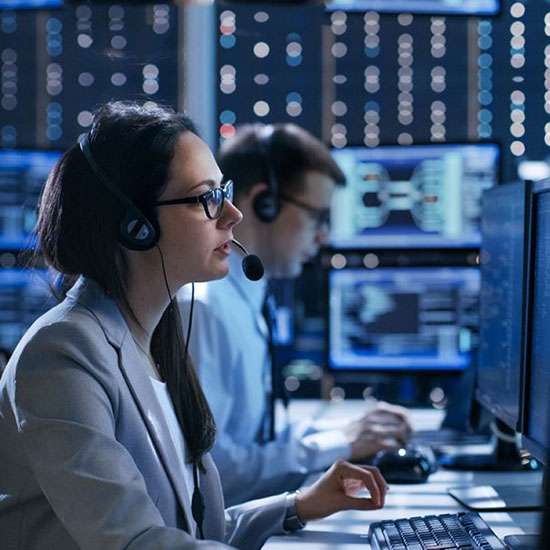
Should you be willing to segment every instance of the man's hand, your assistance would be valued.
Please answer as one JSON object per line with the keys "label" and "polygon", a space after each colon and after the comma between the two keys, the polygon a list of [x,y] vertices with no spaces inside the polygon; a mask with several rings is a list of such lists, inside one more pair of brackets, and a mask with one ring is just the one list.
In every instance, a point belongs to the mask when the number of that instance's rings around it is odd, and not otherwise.
{"label": "man's hand", "polygon": [[349,423],[344,430],[349,439],[352,448],[351,455],[351,461],[361,461],[381,450],[395,447],[406,444],[412,432],[411,426],[408,419],[408,414],[405,408],[379,401],[374,409],[357,419]]}
{"label": "man's hand", "polygon": [[[343,460],[337,460],[330,469],[321,476],[317,482],[301,491],[296,497],[296,512],[302,522],[323,518],[342,510],[375,510],[383,507],[388,486],[377,468],[369,466],[361,466],[352,464]],[[364,488],[368,490],[370,496],[358,497],[353,495]]]}

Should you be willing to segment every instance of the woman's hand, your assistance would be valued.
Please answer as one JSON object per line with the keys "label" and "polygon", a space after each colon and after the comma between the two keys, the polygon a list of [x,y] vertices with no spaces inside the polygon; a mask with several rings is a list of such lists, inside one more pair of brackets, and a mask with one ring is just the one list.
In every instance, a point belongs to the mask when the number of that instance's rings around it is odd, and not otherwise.
{"label": "woman's hand", "polygon": [[[296,497],[295,503],[297,514],[302,522],[323,518],[342,510],[375,510],[383,507],[388,486],[378,469],[370,466],[361,466],[349,463],[343,460],[338,460],[331,467],[317,482],[301,491]],[[362,489],[367,489],[370,495],[362,497],[352,496]]]}

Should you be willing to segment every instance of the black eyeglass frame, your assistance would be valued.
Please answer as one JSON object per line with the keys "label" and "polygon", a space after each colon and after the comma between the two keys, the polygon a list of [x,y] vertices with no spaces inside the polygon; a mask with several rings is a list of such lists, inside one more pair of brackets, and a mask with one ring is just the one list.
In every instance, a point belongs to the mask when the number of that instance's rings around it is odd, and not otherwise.
{"label": "black eyeglass frame", "polygon": [[295,205],[314,215],[316,225],[319,229],[325,225],[329,226],[330,222],[330,208],[317,208],[283,193],[279,193],[278,196],[283,200],[290,203]]}
{"label": "black eyeglass frame", "polygon": [[[159,201],[155,203],[155,206],[164,206],[186,204],[194,204],[199,203],[203,206],[206,216],[210,219],[216,219],[220,217],[222,213],[225,200],[233,202],[233,180],[228,180],[219,187],[211,189],[206,192],[196,196]],[[217,204],[216,214],[214,216],[210,213],[208,205],[211,198],[213,198]]]}

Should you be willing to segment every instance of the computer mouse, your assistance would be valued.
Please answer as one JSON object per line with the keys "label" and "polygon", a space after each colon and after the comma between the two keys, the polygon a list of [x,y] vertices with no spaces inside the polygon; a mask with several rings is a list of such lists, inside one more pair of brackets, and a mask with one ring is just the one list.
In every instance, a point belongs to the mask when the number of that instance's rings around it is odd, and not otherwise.
{"label": "computer mouse", "polygon": [[431,473],[437,469],[437,465],[434,454],[429,447],[415,446],[410,445],[382,451],[381,451],[374,456],[373,465],[377,466],[388,483],[421,483],[426,481]]}

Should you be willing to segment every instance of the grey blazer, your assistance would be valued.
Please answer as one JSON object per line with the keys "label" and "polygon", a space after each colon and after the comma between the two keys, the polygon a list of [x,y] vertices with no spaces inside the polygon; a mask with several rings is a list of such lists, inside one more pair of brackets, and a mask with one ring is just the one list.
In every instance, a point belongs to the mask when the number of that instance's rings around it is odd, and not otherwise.
{"label": "grey blazer", "polygon": [[35,322],[18,345],[0,380],[0,547],[4,550],[95,549],[99,550],[122,549],[142,550],[227,548],[226,543],[245,550],[257,550],[270,535],[281,532],[285,510],[284,495],[243,504],[225,511],[218,473],[209,455],[205,457],[206,474],[200,476],[200,485],[206,502],[205,533],[207,541],[199,541],[189,531],[187,519],[191,518],[190,499],[169,431],[148,376],[140,364],[140,356],[119,309],[94,282],[81,279],[62,302]]}

